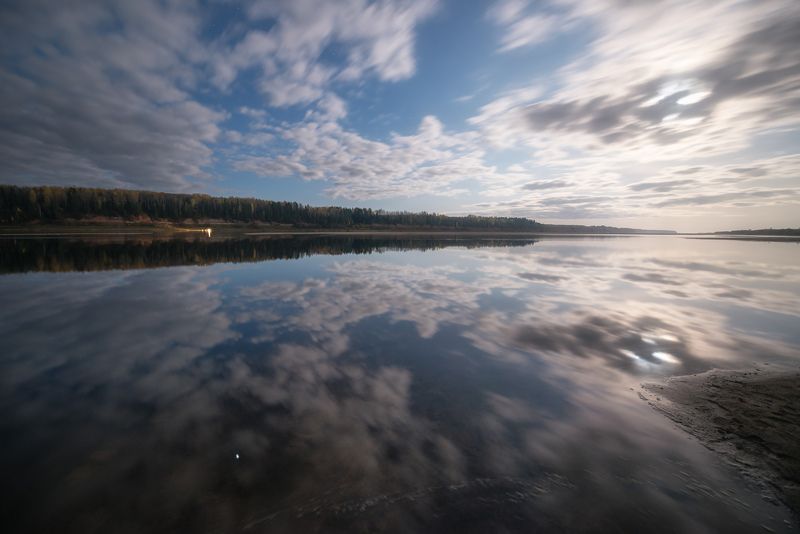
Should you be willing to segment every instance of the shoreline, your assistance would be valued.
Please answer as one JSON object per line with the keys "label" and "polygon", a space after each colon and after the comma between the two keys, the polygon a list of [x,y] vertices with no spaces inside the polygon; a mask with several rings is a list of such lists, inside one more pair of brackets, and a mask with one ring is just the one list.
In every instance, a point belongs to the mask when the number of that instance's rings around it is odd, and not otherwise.
{"label": "shoreline", "polygon": [[679,233],[643,230],[626,232],[622,231],[581,231],[550,231],[546,229],[529,229],[478,227],[460,227],[401,225],[331,226],[296,226],[288,224],[269,224],[230,222],[218,220],[208,220],[175,222],[167,221],[83,221],[70,220],[62,222],[19,224],[0,224],[0,237],[53,236],[65,236],[97,234],[108,235],[127,233],[148,234],[162,236],[191,233],[200,233],[210,229],[213,235],[259,236],[264,235],[384,235],[388,234],[405,235],[473,235],[530,237],[547,236],[599,236],[604,237],[627,236],[675,236]]}
{"label": "shoreline", "polygon": [[800,367],[759,364],[752,368],[741,370],[724,370],[714,369],[701,374],[672,377],[661,383],[643,383],[639,395],[655,410],[665,416],[717,454],[758,486],[764,499],[772,502],[779,501],[786,505],[796,517],[800,518],[800,411]]}
{"label": "shoreline", "polygon": [[[66,239],[85,238],[89,239],[112,238],[124,239],[131,238],[171,239],[180,238],[224,239],[270,237],[335,236],[385,237],[476,238],[483,237],[517,239],[582,239],[649,237],[671,237],[694,240],[739,241],[769,243],[800,244],[800,237],[780,236],[721,236],[690,234],[599,233],[536,232],[512,230],[424,229],[356,228],[352,229],[342,228],[325,229],[319,228],[300,229],[296,228],[258,228],[228,225],[192,226],[179,227],[175,226],[135,224],[122,226],[98,224],[72,226],[49,225],[13,226],[0,226],[0,239]],[[212,234],[205,235],[210,229]]]}
{"label": "shoreline", "polygon": [[637,237],[676,236],[672,234],[636,234],[614,233],[558,233],[492,230],[398,229],[381,228],[377,229],[344,229],[338,228],[330,229],[264,228],[217,226],[212,225],[203,227],[125,226],[118,227],[97,225],[93,226],[43,227],[0,227],[0,238],[51,237],[107,237],[131,235],[160,237],[201,236],[207,228],[212,230],[212,237],[236,237],[326,235],[346,236],[350,235],[367,236],[375,235],[424,236],[477,236],[526,238],[549,237]]}
{"label": "shoreline", "polygon": [[254,225],[217,221],[176,223],[164,222],[109,222],[81,222],[10,225],[0,225],[0,238],[106,236],[133,235],[167,237],[190,234],[199,234],[210,228],[215,236],[263,236],[286,235],[442,235],[542,237],[677,237],[698,240],[769,242],[800,242],[800,236],[782,235],[759,235],[679,232],[670,233],[664,232],[563,232],[520,230],[418,227],[340,227],[336,228],[314,227],[297,227],[277,225]]}

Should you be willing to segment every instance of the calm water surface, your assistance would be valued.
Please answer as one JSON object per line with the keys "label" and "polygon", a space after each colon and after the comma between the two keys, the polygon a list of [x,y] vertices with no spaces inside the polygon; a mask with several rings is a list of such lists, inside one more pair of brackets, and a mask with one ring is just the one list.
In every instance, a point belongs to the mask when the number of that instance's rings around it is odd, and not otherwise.
{"label": "calm water surface", "polygon": [[416,239],[317,237],[163,241],[0,240],[0,458],[3,532],[540,532],[720,532],[797,531],[789,514],[638,398],[638,384],[678,374],[800,361],[800,248],[797,244],[654,237],[581,239]]}

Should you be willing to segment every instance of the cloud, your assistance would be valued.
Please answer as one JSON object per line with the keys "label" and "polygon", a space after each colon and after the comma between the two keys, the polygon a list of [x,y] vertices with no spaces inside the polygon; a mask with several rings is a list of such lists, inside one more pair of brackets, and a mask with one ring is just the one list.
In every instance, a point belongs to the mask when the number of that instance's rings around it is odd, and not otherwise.
{"label": "cloud", "polygon": [[459,192],[458,184],[467,180],[475,180],[487,183],[500,183],[513,174],[504,174],[484,162],[484,152],[478,147],[474,133],[448,133],[441,122],[434,116],[424,117],[415,133],[411,135],[392,134],[387,142],[371,140],[345,128],[335,120],[342,115],[328,112],[310,113],[308,120],[279,129],[278,134],[293,147],[291,151],[273,156],[242,156],[235,163],[235,168],[268,177],[300,176],[308,180],[324,180],[332,184],[327,191],[335,198],[361,199],[416,196],[426,194],[451,195]]}
{"label": "cloud", "polygon": [[523,185],[522,188],[526,190],[535,190],[548,189],[568,187],[570,183],[563,180],[550,180],[552,181],[531,182]]}
{"label": "cloud", "polygon": [[[560,69],[544,91],[538,79],[531,82],[532,95],[525,97],[523,88],[483,106],[469,121],[497,148],[525,148],[533,151],[531,161],[571,179],[574,197],[579,190],[598,190],[591,171],[616,174],[615,181],[604,191],[624,194],[624,183],[629,191],[652,194],[652,202],[644,202],[660,214],[685,205],[707,205],[722,209],[738,201],[754,207],[797,202],[797,195],[775,184],[755,190],[733,185],[733,176],[725,186],[711,178],[723,171],[749,178],[767,177],[765,172],[745,163],[735,169],[706,166],[709,172],[700,173],[700,167],[683,163],[711,158],[748,159],[739,155],[753,144],[756,136],[780,129],[796,129],[800,124],[800,36],[796,29],[800,20],[800,7],[794,2],[782,0],[759,2],[711,3],[688,0],[673,2],[620,2],[616,0],[566,0],[532,4],[510,1],[497,3],[489,11],[490,18],[507,30],[501,40],[501,49],[507,47],[515,25],[528,16],[561,16],[560,36],[577,29],[592,37],[586,50],[574,60]],[[682,181],[677,178],[631,182],[627,176],[638,167],[680,165],[695,181]],[[643,198],[634,195],[608,206],[623,216],[635,216]],[[682,189],[692,187],[692,196],[656,199],[658,195]],[[541,204],[531,198],[530,211],[536,213]]]}
{"label": "cloud", "polygon": [[[3,67],[0,71],[0,155],[3,161],[0,179],[8,183],[63,183],[181,190],[190,186],[190,180],[207,178],[204,167],[213,161],[210,146],[219,134],[218,124],[225,115],[195,101],[187,92],[198,84],[196,67],[203,61],[203,46],[196,38],[201,22],[190,4],[141,1],[136,3],[84,2],[77,10],[72,3],[26,2],[5,2],[0,13],[0,29]],[[126,31],[115,33],[103,30],[122,20]]]}
{"label": "cloud", "polygon": [[[260,0],[248,3],[247,12],[248,19],[257,25],[270,24],[269,30],[253,29],[229,43],[221,43],[212,63],[213,81],[218,88],[227,90],[241,72],[256,67],[260,73],[259,87],[268,97],[272,106],[287,106],[314,102],[325,94],[332,83],[354,81],[372,73],[382,81],[397,81],[410,77],[415,72],[414,43],[416,26],[432,14],[437,6],[434,0],[373,1],[359,0],[331,1],[304,0],[284,1]],[[321,56],[335,46],[346,56],[343,63],[324,62]]]}
{"label": "cloud", "polygon": [[641,282],[676,286],[677,285],[683,285],[680,281],[662,274],[650,272],[641,274],[637,273],[627,273],[623,275],[623,279],[635,282]]}
{"label": "cloud", "polygon": [[[719,214],[744,208],[785,210],[789,213],[800,201],[800,192],[794,186],[797,179],[798,155],[787,155],[761,159],[750,159],[747,168],[737,164],[692,166],[678,165],[666,165],[648,179],[630,182],[625,176],[626,171],[609,162],[588,163],[580,168],[573,168],[567,163],[557,165],[549,171],[563,177],[568,186],[531,189],[523,185],[520,190],[504,193],[513,196],[513,200],[499,200],[477,204],[473,208],[480,212],[512,214],[542,218],[575,220],[584,219],[601,222],[616,217],[621,225],[628,226],[624,218],[680,217],[685,218],[699,215],[693,206],[702,205]],[[688,231],[697,231],[697,226],[692,222],[685,227]],[[547,166],[541,166],[537,173],[547,173]],[[664,224],[665,229],[673,224]]]}
{"label": "cloud", "polygon": [[763,199],[780,198],[784,199],[791,198],[796,202],[798,199],[796,190],[792,189],[766,189],[762,190],[747,190],[713,194],[691,194],[683,196],[670,198],[666,200],[657,201],[653,205],[657,207],[686,206],[718,205],[727,204],[745,205],[749,203],[761,203]]}
{"label": "cloud", "polygon": [[503,33],[501,40],[500,52],[507,52],[519,48],[538,44],[552,37],[566,21],[562,17],[551,14],[523,14],[529,7],[528,0],[501,0],[491,5],[487,12],[488,18],[503,29]]}
{"label": "cloud", "polygon": [[[415,128],[367,135],[349,110],[365,110],[373,82],[391,83],[409,79],[417,72],[417,34],[440,8],[435,0],[250,1],[209,5],[191,0],[129,2],[89,0],[75,10],[73,4],[15,0],[0,7],[0,135],[1,181],[21,184],[42,183],[124,187],[179,191],[207,190],[234,170],[261,177],[320,181],[330,197],[352,200],[408,198],[423,195],[450,196],[449,211],[503,214],[631,226],[643,225],[698,230],[693,221],[750,219],[751,213],[768,226],[791,216],[799,201],[796,152],[774,137],[794,137],[800,124],[800,64],[797,28],[800,9],[792,0],[636,2],[617,0],[506,0],[493,3],[479,21],[498,30],[497,48],[504,61],[527,62],[539,45],[553,46],[565,63],[552,73],[539,69],[528,82],[507,87],[499,78],[458,94],[462,109],[481,101],[464,128],[454,128],[426,107]],[[573,55],[558,43],[572,38],[582,49]],[[222,5],[229,18],[222,23],[210,16]],[[493,100],[477,99],[494,89]]]}
{"label": "cloud", "polygon": [[696,180],[667,180],[665,181],[642,182],[629,185],[629,188],[636,191],[641,191],[652,190],[658,192],[668,192],[678,188],[682,188],[696,183]]}
{"label": "cloud", "polygon": [[[3,3],[0,13],[2,64],[0,71],[0,156],[4,163],[0,176],[3,182],[115,186],[173,191],[193,190],[214,177],[209,168],[232,153],[260,151],[274,143],[275,135],[266,112],[246,106],[239,111],[251,120],[249,132],[221,127],[232,113],[205,102],[214,101],[226,106],[225,98],[245,70],[258,73],[253,83],[274,107],[316,102],[307,119],[333,121],[346,117],[347,105],[332,92],[332,85],[358,82],[370,75],[388,83],[410,77],[415,72],[414,45],[416,26],[431,15],[437,7],[435,0],[373,1],[252,1],[217,35],[203,5],[193,0],[124,2],[109,0],[93,0],[76,5],[66,2],[16,1]],[[298,173],[305,170],[276,159],[273,167]],[[220,142],[233,143],[237,150],[218,150]],[[325,60],[335,49],[343,58],[336,61]]]}
{"label": "cloud", "polygon": [[565,277],[556,275],[525,272],[519,273],[516,275],[524,279],[536,282],[540,282],[551,283],[558,282],[567,278]]}
{"label": "cloud", "polygon": [[[771,120],[782,106],[788,105],[796,94],[792,81],[797,75],[796,31],[792,31],[800,14],[797,4],[787,1],[741,2],[734,4],[710,4],[692,1],[619,4],[615,1],[588,2],[574,0],[573,16],[583,18],[600,33],[591,47],[589,55],[566,67],[564,74],[566,84],[555,101],[542,103],[569,106],[582,105],[602,116],[606,114],[623,119],[627,125],[635,126],[667,117],[674,113],[684,117],[701,117],[707,120],[709,129],[714,123],[731,121],[734,117],[721,108],[727,101],[737,100],[744,105],[743,115],[755,115],[752,119]],[[624,69],[630,73],[622,83],[612,77]],[[612,125],[601,120],[596,129],[605,132]],[[709,20],[725,21],[726,25],[708,26]]]}

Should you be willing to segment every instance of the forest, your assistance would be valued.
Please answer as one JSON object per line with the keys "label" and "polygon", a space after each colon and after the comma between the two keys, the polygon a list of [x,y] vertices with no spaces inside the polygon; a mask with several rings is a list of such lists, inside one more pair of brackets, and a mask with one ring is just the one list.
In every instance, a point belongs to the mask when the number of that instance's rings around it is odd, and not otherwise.
{"label": "forest", "polygon": [[737,230],[715,232],[715,234],[730,235],[741,235],[764,236],[800,236],[800,228],[770,228],[766,229],[759,229]]}
{"label": "forest", "polygon": [[202,222],[211,221],[289,225],[297,227],[339,228],[350,227],[412,227],[462,229],[535,230],[539,225],[532,219],[514,217],[450,216],[424,212],[417,213],[376,210],[365,208],[317,207],[291,202],[232,197],[215,197],[203,194],[178,194],[135,190],[45,186],[31,187],[0,185],[0,224],[56,223],[95,220],[105,218],[136,221]]}

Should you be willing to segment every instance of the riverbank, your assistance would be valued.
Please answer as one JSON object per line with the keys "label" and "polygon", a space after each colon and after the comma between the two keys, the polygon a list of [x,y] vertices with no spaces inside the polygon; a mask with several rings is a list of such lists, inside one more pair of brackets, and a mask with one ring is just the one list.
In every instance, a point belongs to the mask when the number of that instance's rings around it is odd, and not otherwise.
{"label": "riverbank", "polygon": [[665,415],[712,450],[720,454],[724,460],[735,467],[761,488],[763,497],[768,500],[779,499],[800,518],[800,407],[800,367],[780,367],[764,364],[751,369],[732,371],[714,370],[695,375],[674,377],[661,384],[643,384],[641,395],[653,408]]}
{"label": "riverbank", "polygon": [[9,226],[0,226],[0,237],[105,237],[121,236],[186,237],[207,235],[211,229],[210,237],[219,237],[300,236],[426,236],[445,237],[449,236],[530,238],[541,237],[617,237],[643,236],[647,234],[538,232],[515,230],[489,230],[462,228],[386,227],[375,226],[371,227],[324,228],[318,227],[297,227],[285,225],[250,225],[229,223],[177,224],[132,223],[124,224],[29,225]]}

